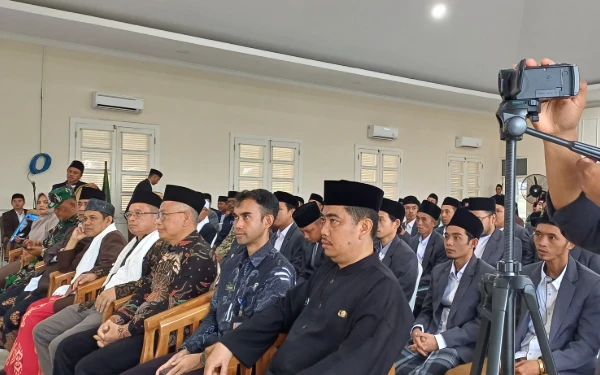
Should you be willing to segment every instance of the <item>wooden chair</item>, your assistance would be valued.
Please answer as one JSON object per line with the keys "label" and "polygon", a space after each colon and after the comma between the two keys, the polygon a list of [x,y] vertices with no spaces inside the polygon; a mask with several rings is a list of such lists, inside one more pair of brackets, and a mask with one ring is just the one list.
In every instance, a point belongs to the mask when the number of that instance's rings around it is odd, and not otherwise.
{"label": "wooden chair", "polygon": [[102,277],[94,281],[83,285],[77,288],[74,304],[78,304],[83,303],[87,301],[94,301],[97,297],[102,286],[106,279],[106,277]]}
{"label": "wooden chair", "polygon": [[183,312],[188,312],[189,310],[203,305],[209,303],[215,291],[211,291],[196,298],[192,299],[172,308],[148,318],[144,322],[144,341],[140,363],[144,363],[155,358],[155,345],[157,332],[160,327],[160,323],[161,321]]}
{"label": "wooden chair", "polygon": [[72,282],[75,275],[75,271],[70,272],[66,273],[62,273],[58,271],[55,271],[50,274],[50,281],[48,293],[48,297],[51,297],[55,290],[59,287],[63,285],[68,285]]}
{"label": "wooden chair", "polygon": [[132,296],[130,295],[119,299],[118,299],[112,303],[109,307],[103,314],[103,322],[107,321],[113,314],[114,312],[122,307],[130,300]]}
{"label": "wooden chair", "polygon": [[45,263],[42,261],[35,263],[35,273],[38,274],[44,272],[44,271],[46,267]]}

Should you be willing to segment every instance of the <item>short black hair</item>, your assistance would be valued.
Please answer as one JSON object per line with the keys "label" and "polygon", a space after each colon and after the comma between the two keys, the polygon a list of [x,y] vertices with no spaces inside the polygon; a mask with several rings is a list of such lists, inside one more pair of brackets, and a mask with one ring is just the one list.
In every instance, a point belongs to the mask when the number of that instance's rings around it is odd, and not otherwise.
{"label": "short black hair", "polygon": [[212,204],[212,195],[208,193],[203,193],[205,197],[205,199],[210,201]]}
{"label": "short black hair", "polygon": [[297,206],[294,206],[290,204],[283,202],[280,203],[284,203],[286,207],[288,210],[289,211],[293,209],[294,209],[294,210],[298,208]]}
{"label": "short black hair", "polygon": [[429,198],[433,198],[437,201],[435,202],[439,201],[438,195],[434,193],[432,193],[427,197]]}
{"label": "short black hair", "polygon": [[354,224],[356,224],[361,220],[366,218],[370,219],[373,223],[373,227],[371,231],[371,235],[372,239],[375,239],[378,227],[378,221],[379,217],[377,211],[367,208],[351,206],[345,206],[346,210],[351,217]]}
{"label": "short black hair", "polygon": [[256,201],[260,207],[261,215],[261,219],[268,215],[273,215],[275,221],[279,210],[279,202],[275,196],[270,192],[264,189],[256,189],[254,190],[245,190],[239,193],[236,197],[236,201],[235,206],[237,207],[244,201],[250,199]]}
{"label": "short black hair", "polygon": [[498,187],[503,188],[503,185],[502,184],[498,184],[497,183],[496,188]]}

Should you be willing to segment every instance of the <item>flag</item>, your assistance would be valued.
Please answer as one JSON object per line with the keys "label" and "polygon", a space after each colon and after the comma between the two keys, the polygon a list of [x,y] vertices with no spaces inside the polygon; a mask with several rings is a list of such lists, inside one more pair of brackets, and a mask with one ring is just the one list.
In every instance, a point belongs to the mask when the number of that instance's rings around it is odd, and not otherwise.
{"label": "flag", "polygon": [[107,161],[105,161],[104,175],[103,182],[102,191],[105,195],[106,197],[106,201],[111,204],[111,198],[109,182],[108,171]]}

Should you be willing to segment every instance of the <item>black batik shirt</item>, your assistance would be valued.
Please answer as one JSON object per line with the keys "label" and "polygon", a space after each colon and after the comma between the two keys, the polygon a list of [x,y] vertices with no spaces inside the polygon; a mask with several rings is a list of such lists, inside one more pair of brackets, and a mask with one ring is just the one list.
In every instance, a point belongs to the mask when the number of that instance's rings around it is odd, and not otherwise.
{"label": "black batik shirt", "polygon": [[280,333],[287,333],[287,338],[278,349],[271,362],[270,371],[276,375],[301,375],[356,374],[383,375],[388,373],[408,339],[414,318],[412,312],[396,278],[375,253],[360,261],[340,269],[336,263],[328,262],[322,265],[309,280],[293,288],[275,304],[262,311],[222,338],[221,342],[247,367],[253,365],[275,341]]}
{"label": "black batik shirt", "polygon": [[277,299],[284,296],[286,292],[295,285],[295,271],[291,263],[273,247],[272,243],[268,242],[249,258],[246,246],[240,247],[236,253],[231,255],[227,262],[224,262],[221,272],[221,278],[211,301],[209,313],[203,320],[199,327],[184,343],[181,349],[186,349],[191,353],[200,353],[210,346],[218,342],[222,336],[232,330],[232,318],[240,316],[245,320],[275,303]]}
{"label": "black batik shirt", "polygon": [[126,305],[117,311],[111,318],[116,323],[122,325],[128,323],[128,329],[131,335],[144,334],[144,320],[168,309],[208,292],[210,287],[217,274],[217,265],[216,258],[209,244],[201,238],[195,229],[191,234],[174,246],[160,240],[153,246],[165,246],[167,250],[162,253],[160,260],[155,264],[150,273],[144,275],[141,285]]}

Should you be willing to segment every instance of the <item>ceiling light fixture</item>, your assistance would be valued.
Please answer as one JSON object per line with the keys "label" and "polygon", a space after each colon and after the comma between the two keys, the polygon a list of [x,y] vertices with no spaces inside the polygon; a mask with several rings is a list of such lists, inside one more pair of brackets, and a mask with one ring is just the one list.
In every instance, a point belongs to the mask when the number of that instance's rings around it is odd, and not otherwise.
{"label": "ceiling light fixture", "polygon": [[434,19],[441,19],[445,17],[447,10],[446,5],[444,4],[436,4],[432,9],[431,14]]}

